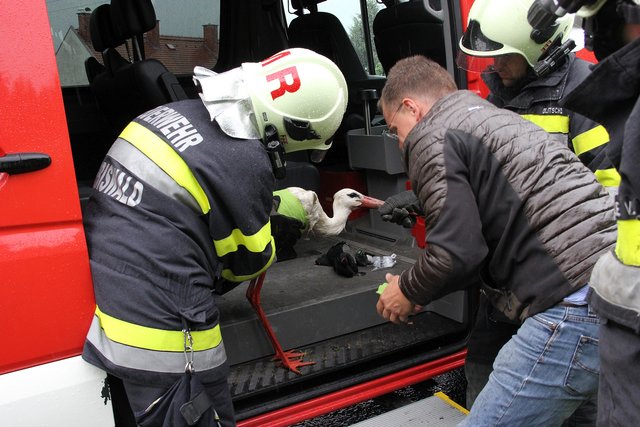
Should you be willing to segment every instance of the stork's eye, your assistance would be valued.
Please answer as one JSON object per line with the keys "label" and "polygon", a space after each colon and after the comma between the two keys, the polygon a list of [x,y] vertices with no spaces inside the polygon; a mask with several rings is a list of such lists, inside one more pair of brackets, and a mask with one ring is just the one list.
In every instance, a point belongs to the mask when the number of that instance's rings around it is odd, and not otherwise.
{"label": "stork's eye", "polygon": [[348,197],[353,198],[358,198],[360,197],[358,193],[354,192],[348,194]]}

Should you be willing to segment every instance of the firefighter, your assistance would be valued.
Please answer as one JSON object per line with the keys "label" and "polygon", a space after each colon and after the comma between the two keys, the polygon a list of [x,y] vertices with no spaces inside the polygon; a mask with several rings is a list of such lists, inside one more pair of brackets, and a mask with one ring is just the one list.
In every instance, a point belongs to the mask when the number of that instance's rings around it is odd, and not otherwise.
{"label": "firefighter", "polygon": [[534,36],[527,22],[527,11],[534,0],[519,0],[506,3],[498,0],[477,0],[470,9],[468,27],[459,42],[458,67],[474,72],[479,72],[490,91],[487,99],[495,105],[516,112],[552,134],[560,136],[585,165],[591,169],[602,184],[615,190],[620,182],[620,176],[603,153],[610,137],[602,126],[582,115],[560,106],[560,101],[590,74],[590,63],[577,57],[570,49],[576,44],[570,37],[575,15],[566,13],[550,30]]}
{"label": "firefighter", "polygon": [[[599,62],[584,81],[566,97],[563,105],[603,123],[612,138],[606,152],[621,176],[616,206],[618,233],[615,249],[602,256],[595,266],[590,282],[593,290],[590,296],[590,302],[601,319],[600,334],[600,379],[598,395],[598,426],[623,426],[640,425],[640,411],[637,403],[640,396],[640,184],[640,53],[640,0],[610,0],[590,6],[595,15],[585,7],[578,12],[586,11],[586,36]],[[597,102],[592,101],[597,93]]]}
{"label": "firefighter", "polygon": [[228,371],[215,294],[225,292],[241,282],[256,277],[274,262],[275,250],[270,217],[276,180],[285,173],[284,152],[310,150],[311,160],[321,161],[343,116],[348,98],[345,79],[333,61],[306,49],[288,49],[258,63],[246,63],[221,75],[197,66],[193,78],[201,97],[163,105],[138,116],[124,129],[107,154],[97,176],[84,216],[97,307],[84,347],[83,358],[122,382],[137,424],[144,426],[235,426],[233,408],[227,384]]}
{"label": "firefighter", "polygon": [[[570,50],[575,44],[569,37],[576,16],[568,13],[556,20],[555,25],[544,31],[533,32],[527,21],[527,13],[534,0],[522,0],[505,2],[496,0],[476,0],[470,9],[468,26],[459,43],[458,65],[463,69],[479,72],[490,91],[487,99],[495,105],[515,112],[543,128],[555,137],[559,137],[597,177],[598,181],[612,192],[616,191],[620,181],[619,175],[604,153],[610,137],[603,126],[586,117],[559,105],[564,97],[590,74],[590,63],[576,57]],[[485,296],[481,295],[475,326],[469,340],[465,371],[467,378],[467,406],[471,406],[488,380],[494,359],[504,344],[517,332],[519,325],[511,323],[488,304]],[[582,423],[593,424],[596,416],[596,395],[574,415]],[[587,305],[586,294],[580,297],[580,304]]]}

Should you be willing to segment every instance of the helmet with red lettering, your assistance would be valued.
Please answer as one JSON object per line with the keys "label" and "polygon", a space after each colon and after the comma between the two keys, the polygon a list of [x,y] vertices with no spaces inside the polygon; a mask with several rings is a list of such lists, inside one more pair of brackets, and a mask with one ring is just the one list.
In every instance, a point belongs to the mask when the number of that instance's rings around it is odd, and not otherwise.
{"label": "helmet with red lettering", "polygon": [[339,68],[329,59],[311,50],[299,48],[293,48],[282,51],[259,63],[242,63],[245,82],[250,96],[256,121],[263,138],[267,138],[268,129],[275,127],[278,137],[287,153],[302,150],[321,150],[312,154],[312,160],[317,161],[322,158],[331,145],[333,136],[341,122],[347,105],[348,93],[346,82]]}

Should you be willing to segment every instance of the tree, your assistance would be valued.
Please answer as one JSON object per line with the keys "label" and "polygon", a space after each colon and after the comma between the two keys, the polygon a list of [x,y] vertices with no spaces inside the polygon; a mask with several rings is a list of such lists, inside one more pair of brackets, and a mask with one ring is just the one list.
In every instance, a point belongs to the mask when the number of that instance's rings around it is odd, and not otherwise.
{"label": "tree", "polygon": [[[359,58],[361,63],[365,69],[368,69],[368,64],[362,16],[363,15],[359,14],[354,17],[351,26],[348,31],[349,36]],[[382,8],[382,5],[375,0],[367,0],[366,3],[369,20],[369,34],[373,34],[372,29],[373,20],[378,11]],[[374,60],[375,70],[369,72],[372,74],[382,75],[385,73],[374,49]]]}

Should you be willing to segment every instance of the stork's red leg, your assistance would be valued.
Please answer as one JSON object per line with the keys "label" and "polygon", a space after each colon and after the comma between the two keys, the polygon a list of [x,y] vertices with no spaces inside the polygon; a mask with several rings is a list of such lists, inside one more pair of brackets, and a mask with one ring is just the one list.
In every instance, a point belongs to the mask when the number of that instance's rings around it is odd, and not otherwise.
{"label": "stork's red leg", "polygon": [[260,293],[266,273],[265,271],[261,275],[251,281],[246,293],[247,298],[256,312],[276,353],[274,359],[278,359],[282,364],[285,367],[297,374],[301,374],[298,367],[316,364],[312,361],[303,362],[302,357],[306,354],[294,350],[284,351],[273,331],[267,318],[261,306],[260,299]]}

